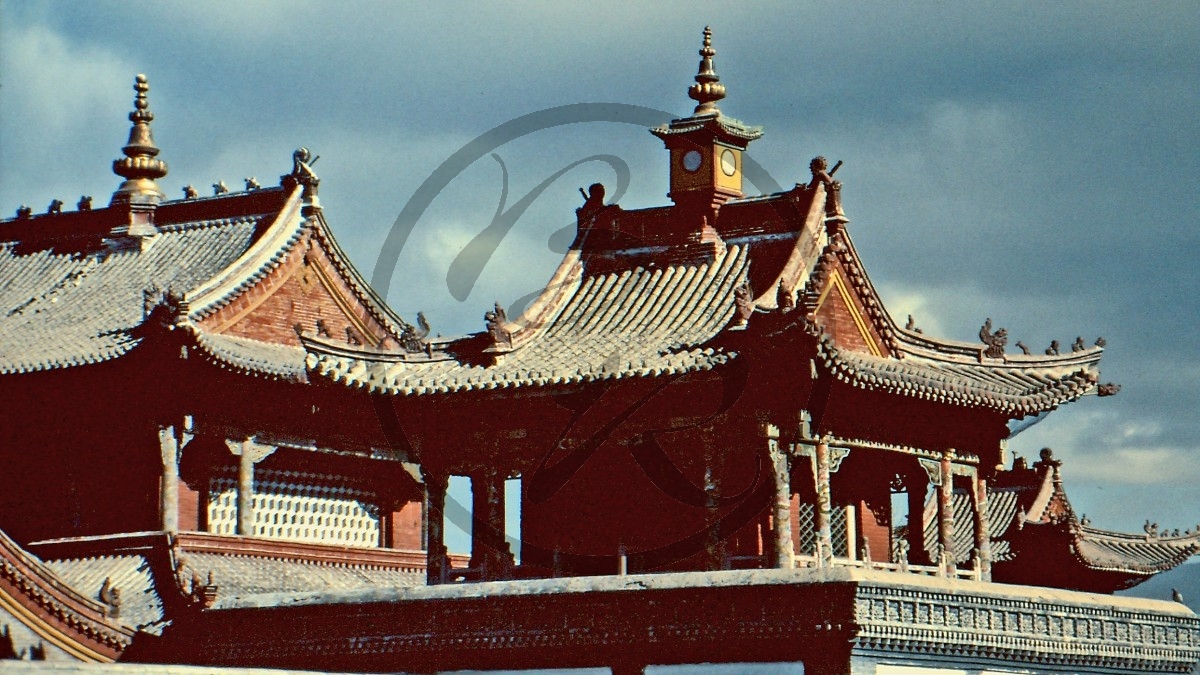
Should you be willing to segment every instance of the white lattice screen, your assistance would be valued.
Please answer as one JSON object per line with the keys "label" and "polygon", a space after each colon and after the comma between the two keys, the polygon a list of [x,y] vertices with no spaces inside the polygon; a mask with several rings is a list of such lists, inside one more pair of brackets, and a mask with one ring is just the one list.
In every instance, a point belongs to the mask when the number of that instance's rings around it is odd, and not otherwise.
{"label": "white lattice screen", "polygon": [[[255,536],[305,542],[337,544],[364,547],[377,547],[380,541],[380,511],[373,501],[374,495],[355,488],[330,484],[325,476],[290,471],[256,470],[253,495],[254,531]],[[231,470],[210,479],[208,507],[208,531],[220,534],[237,534],[237,487],[236,472]]]}

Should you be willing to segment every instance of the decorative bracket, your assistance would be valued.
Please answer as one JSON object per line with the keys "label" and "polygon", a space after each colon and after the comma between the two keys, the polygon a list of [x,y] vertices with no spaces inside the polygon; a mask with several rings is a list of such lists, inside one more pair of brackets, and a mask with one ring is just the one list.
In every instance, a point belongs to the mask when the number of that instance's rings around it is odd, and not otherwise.
{"label": "decorative bracket", "polygon": [[252,437],[248,437],[240,441],[227,439],[226,444],[233,455],[241,457],[243,453],[247,454],[251,463],[257,464],[275,452],[277,446],[269,445],[256,442]]}
{"label": "decorative bracket", "polygon": [[933,485],[941,487],[943,478],[940,462],[924,458],[918,458],[918,462],[925,471],[929,478],[929,482]]}
{"label": "decorative bracket", "polygon": [[[815,481],[817,471],[816,460],[815,444],[810,441],[804,441],[793,444],[792,449],[792,454],[796,456],[809,458],[810,460]],[[847,447],[829,446],[829,470],[831,474],[838,472],[843,461],[850,453],[851,449]]]}

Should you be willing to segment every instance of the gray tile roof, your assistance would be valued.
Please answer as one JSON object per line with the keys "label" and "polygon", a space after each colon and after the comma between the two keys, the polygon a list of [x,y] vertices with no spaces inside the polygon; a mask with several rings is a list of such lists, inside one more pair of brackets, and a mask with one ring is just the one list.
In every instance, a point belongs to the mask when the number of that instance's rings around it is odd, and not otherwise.
{"label": "gray tile roof", "polygon": [[709,262],[662,266],[638,266],[599,273],[575,275],[567,297],[532,337],[516,349],[497,358],[495,365],[477,365],[453,359],[420,362],[391,360],[380,354],[355,355],[309,348],[308,366],[313,373],[346,384],[394,394],[417,395],[472,390],[554,385],[631,376],[649,376],[711,369],[737,355],[704,345],[728,324],[734,311],[733,291],[745,278],[749,265],[747,247],[732,246]]}
{"label": "gray tile roof", "polygon": [[649,130],[656,136],[661,137],[689,134],[705,128],[709,129],[720,138],[739,141],[743,144],[760,138],[763,134],[762,127],[748,125],[738,120],[717,112],[711,114],[694,116],[673,120],[669,123]]}
{"label": "gray tile roof", "polygon": [[[203,582],[211,574],[221,599],[235,599],[265,593],[296,593],[364,590],[374,588],[398,588],[425,584],[425,571],[416,567],[341,561],[317,561],[257,554],[208,552],[182,549],[177,553],[181,566],[179,577],[187,581],[194,572]],[[64,584],[85,597],[95,599],[106,579],[121,592],[120,622],[158,635],[170,619],[170,607],[164,608],[163,594],[179,594],[178,581],[170,571],[154,570],[151,556],[165,553],[162,549],[150,550],[167,545],[164,539],[142,547],[137,552],[119,551],[110,554],[48,559],[43,562]]]}
{"label": "gray tile roof", "polygon": [[214,334],[195,329],[192,333],[194,343],[209,360],[221,367],[247,373],[263,373],[277,378],[300,382],[306,380],[305,353],[303,348],[264,342],[238,336]]}
{"label": "gray tile roof", "polygon": [[1080,525],[1074,543],[1075,554],[1088,566],[1095,569],[1136,572],[1148,574],[1172,569],[1200,551],[1200,532],[1174,537],[1155,537],[1107,531]]}
{"label": "gray tile roof", "polygon": [[254,556],[191,552],[186,552],[186,568],[197,571],[204,580],[211,571],[221,599],[245,597],[261,593],[343,591],[372,588],[398,588],[425,584],[425,570],[408,569],[380,566],[332,564]]}
{"label": "gray tile roof", "polygon": [[135,627],[150,626],[163,618],[163,606],[155,584],[149,561],[143,555],[110,555],[85,558],[45,561],[45,565],[56,573],[62,581],[83,595],[95,599],[106,579],[121,593],[120,621]]}
{"label": "gray tile roof", "polygon": [[1102,350],[1096,349],[1077,356],[1068,356],[1056,361],[1041,357],[1013,357],[1002,360],[968,360],[954,355],[906,353],[903,359],[880,357],[838,348],[828,337],[822,336],[817,357],[838,379],[860,389],[873,390],[951,404],[992,409],[1007,415],[1020,416],[1047,411],[1074,400],[1094,390],[1099,377],[1097,366]]}
{"label": "gray tile roof", "polygon": [[[1012,557],[1010,544],[1005,538],[1009,528],[1015,521],[1018,495],[1015,491],[989,489],[987,510],[993,562],[1009,561]],[[955,492],[952,499],[952,507],[954,519],[954,531],[953,535],[955,562],[960,564],[970,560],[975,548],[974,525],[974,511],[969,494]],[[923,539],[926,551],[931,559],[936,559],[938,544],[937,494],[932,490],[927,501],[925,511]]]}
{"label": "gray tile roof", "polygon": [[249,246],[262,219],[269,213],[218,220],[202,220],[168,225],[144,248],[103,244],[87,249],[61,250],[50,243],[39,245],[10,241],[0,243],[0,373],[18,373],[95,363],[121,356],[140,343],[135,329],[145,320],[147,292],[173,291],[181,294],[217,273],[238,258]]}
{"label": "gray tile roof", "polygon": [[[43,617],[51,624],[92,642],[90,649],[98,648],[118,653],[130,644],[134,634],[133,624],[129,620],[109,615],[109,606],[98,598],[99,585],[92,591],[77,588],[54,568],[20,546],[0,530],[0,580],[11,590],[15,590],[16,596],[8,600],[16,602],[15,608],[20,609],[28,603],[40,608],[35,614],[44,612]],[[0,617],[5,616],[5,608],[0,605]]]}

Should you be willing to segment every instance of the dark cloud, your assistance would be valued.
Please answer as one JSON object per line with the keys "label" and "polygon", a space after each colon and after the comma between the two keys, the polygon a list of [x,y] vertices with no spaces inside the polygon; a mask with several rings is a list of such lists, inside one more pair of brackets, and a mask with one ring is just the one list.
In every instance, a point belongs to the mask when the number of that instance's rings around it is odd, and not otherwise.
{"label": "dark cloud", "polygon": [[[1193,425],[1200,357],[1197,250],[1200,53],[1195,46],[1200,10],[1196,3],[780,3],[725,7],[714,2],[641,5],[442,4],[420,9],[386,3],[3,3],[0,14],[0,209],[110,192],[118,181],[107,168],[125,139],[133,73],[150,74],[156,136],[171,169],[166,191],[255,175],[266,184],[289,167],[291,149],[305,144],[321,155],[322,199],[341,241],[368,275],[399,208],[438,164],[473,137],[516,116],[551,106],[586,101],[619,101],[686,114],[700,28],[714,25],[718,68],[731,93],[723,110],[768,130],[751,152],[783,186],[807,179],[807,161],[817,153],[844,161],[845,200],[858,246],[895,315],[909,313],[943,336],[971,341],[986,316],[1032,347],[1104,335],[1109,341],[1105,374],[1126,386],[1117,398],[1078,402],[1013,441],[1013,449],[1032,457],[1044,442],[1063,455],[1076,502],[1097,524],[1136,529],[1145,517],[1165,522],[1200,520],[1200,491],[1194,489],[1200,434]],[[465,303],[446,292],[445,265],[490,220],[500,194],[499,168],[487,157],[462,174],[423,216],[398,265],[388,297],[407,316],[423,308],[443,333],[476,331],[491,300],[512,301],[544,283],[559,258],[546,244],[578,206],[577,186],[614,179],[604,165],[579,166],[545,192],[506,238]],[[510,204],[559,168],[590,154],[613,153],[628,161],[633,181],[624,206],[662,204],[667,188],[661,143],[630,125],[596,124],[540,132],[497,150],[510,170]]]}

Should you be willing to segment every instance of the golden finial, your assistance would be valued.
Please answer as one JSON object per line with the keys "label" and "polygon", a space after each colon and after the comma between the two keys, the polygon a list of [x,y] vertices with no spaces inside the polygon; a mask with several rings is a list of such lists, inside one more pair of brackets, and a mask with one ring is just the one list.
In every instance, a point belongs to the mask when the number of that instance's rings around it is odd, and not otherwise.
{"label": "golden finial", "polygon": [[134,89],[137,93],[134,102],[134,109],[127,118],[133,123],[127,144],[121,149],[125,157],[113,161],[113,172],[125,179],[111,199],[112,204],[137,202],[144,203],[156,203],[166,197],[154,181],[167,175],[167,164],[156,157],[160,149],[154,144],[150,123],[155,118],[148,106],[147,94],[149,87],[145,74],[138,74],[135,79]]}
{"label": "golden finial", "polygon": [[719,82],[719,76],[715,73],[712,58],[717,53],[712,47],[712,28],[706,26],[704,30],[703,47],[698,51],[702,58],[700,62],[698,72],[695,78],[695,84],[691,85],[688,92],[689,97],[698,102],[693,114],[719,113],[716,102],[724,98],[726,94],[725,86]]}

